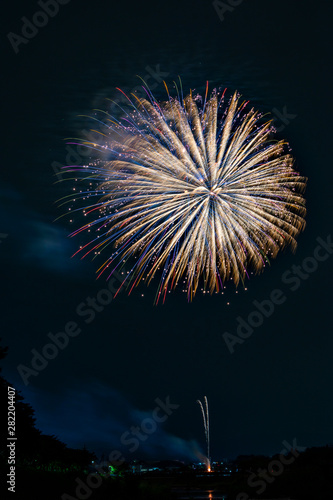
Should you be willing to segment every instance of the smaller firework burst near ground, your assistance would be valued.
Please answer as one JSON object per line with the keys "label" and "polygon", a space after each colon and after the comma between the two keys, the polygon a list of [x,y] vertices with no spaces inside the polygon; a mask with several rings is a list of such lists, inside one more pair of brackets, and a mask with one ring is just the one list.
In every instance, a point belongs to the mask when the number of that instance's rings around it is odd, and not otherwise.
{"label": "smaller firework burst near ground", "polygon": [[206,396],[204,396],[204,406],[200,400],[197,400],[197,402],[200,406],[203,418],[204,429],[206,441],[207,449],[207,453],[206,462],[207,472],[211,472],[211,468],[210,447],[210,429],[209,418],[208,401]]}

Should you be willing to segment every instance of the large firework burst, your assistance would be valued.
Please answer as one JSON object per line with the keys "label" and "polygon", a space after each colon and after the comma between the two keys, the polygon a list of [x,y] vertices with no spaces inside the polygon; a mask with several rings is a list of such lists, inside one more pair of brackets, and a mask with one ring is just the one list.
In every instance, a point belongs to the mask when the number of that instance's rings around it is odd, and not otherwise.
{"label": "large firework burst", "polygon": [[131,291],[143,278],[149,283],[157,273],[159,277],[157,301],[182,280],[190,299],[194,296],[201,281],[203,287],[212,293],[220,290],[226,280],[232,279],[236,286],[242,282],[250,269],[259,273],[270,257],[275,257],[280,249],[287,245],[296,248],[296,238],[305,225],[305,201],[302,194],[307,181],[293,169],[293,161],[286,142],[273,140],[272,120],[264,122],[261,115],[253,109],[248,109],[248,102],[241,102],[237,91],[227,100],[224,93],[215,92],[207,99],[208,86],[205,99],[194,95],[169,97],[167,102],[157,103],[148,88],[146,98],[128,97],[128,109],[119,121],[106,113],[104,123],[105,129],[96,142],[83,142],[88,146],[109,153],[108,161],[94,163],[83,168],[68,167],[72,171],[83,171],[93,188],[80,194],[85,197],[98,196],[97,202],[84,208],[85,215],[97,213],[92,220],[72,234],[85,230],[96,230],[96,236],[79,251],[99,253],[107,246],[110,250],[109,256],[99,270],[99,275],[107,270],[107,277],[120,265],[135,256],[135,261],[125,279]]}

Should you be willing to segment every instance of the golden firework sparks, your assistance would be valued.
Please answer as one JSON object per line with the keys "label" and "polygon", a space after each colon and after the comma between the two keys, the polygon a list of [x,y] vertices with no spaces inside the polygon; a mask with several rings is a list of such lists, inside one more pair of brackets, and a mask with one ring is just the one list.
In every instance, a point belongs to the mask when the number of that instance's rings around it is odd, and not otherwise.
{"label": "golden firework sparks", "polygon": [[272,120],[264,122],[259,112],[253,109],[247,110],[248,102],[241,102],[236,91],[227,103],[224,93],[215,92],[200,106],[198,96],[171,98],[166,102],[157,103],[148,88],[149,99],[128,98],[130,108],[121,121],[108,116],[104,134],[99,134],[100,142],[83,142],[89,147],[110,152],[111,160],[84,167],[68,167],[70,171],[82,171],[97,183],[95,188],[82,194],[84,198],[98,196],[98,202],[83,209],[85,214],[98,214],[93,220],[73,233],[96,230],[97,236],[85,248],[85,255],[92,252],[98,254],[107,247],[112,249],[109,256],[99,270],[99,275],[105,271],[109,275],[121,264],[136,255],[136,262],[124,279],[131,290],[143,279],[149,284],[157,273],[160,277],[156,302],[181,281],[191,301],[201,283],[211,293],[220,291],[226,281],[232,279],[236,286],[243,281],[249,270],[259,273],[270,258],[275,258],[279,250],[287,245],[296,248],[296,238],[305,226],[305,200],[302,194],[306,186],[306,178],[300,176],[293,168],[294,162],[285,141],[274,139]]}

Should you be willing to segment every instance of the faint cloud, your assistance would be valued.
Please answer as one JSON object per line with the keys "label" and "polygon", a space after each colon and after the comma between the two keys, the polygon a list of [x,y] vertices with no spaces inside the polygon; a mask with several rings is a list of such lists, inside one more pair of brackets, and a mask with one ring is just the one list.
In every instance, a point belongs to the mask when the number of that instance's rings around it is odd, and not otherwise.
{"label": "faint cloud", "polygon": [[30,208],[20,194],[10,187],[5,187],[0,190],[0,194],[2,202],[0,208],[0,218],[6,223],[1,228],[2,234],[10,234],[10,245],[6,245],[7,257],[8,260],[15,260],[16,265],[21,262],[25,265],[33,266],[49,270],[53,272],[75,272],[79,265],[79,261],[70,258],[77,249],[74,244],[68,237],[69,230],[52,220],[52,216],[40,213],[35,210]]}
{"label": "faint cloud", "polygon": [[38,221],[34,221],[30,223],[30,235],[26,243],[26,249],[24,253],[24,259],[28,260],[38,266],[41,267],[47,268],[54,271],[65,271],[73,266],[73,263],[70,258],[71,254],[71,247],[66,231],[54,224]]}
{"label": "faint cloud", "polygon": [[[124,453],[125,457],[134,458],[134,456],[129,456],[128,449],[121,444],[121,435],[133,426],[137,425],[145,418],[151,417],[152,411],[156,404],[154,400],[156,396],[162,398],[166,395],[153,395],[150,409],[144,411],[137,409],[128,401],[124,395],[112,388],[96,380],[83,386],[72,382],[63,392],[51,393],[43,389],[32,387],[25,389],[26,398],[36,411],[36,425],[43,433],[55,435],[70,447],[81,448],[85,445],[88,449],[97,453],[108,453],[113,449],[118,449]],[[137,454],[140,457],[148,459],[180,459],[195,460],[198,449],[198,445],[193,441],[187,441],[167,432],[161,423],[156,431],[146,441],[141,442]]]}

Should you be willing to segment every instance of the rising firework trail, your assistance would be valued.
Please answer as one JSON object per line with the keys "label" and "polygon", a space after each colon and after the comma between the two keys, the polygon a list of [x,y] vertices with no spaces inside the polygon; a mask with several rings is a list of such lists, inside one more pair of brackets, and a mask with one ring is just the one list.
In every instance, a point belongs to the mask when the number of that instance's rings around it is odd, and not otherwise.
{"label": "rising firework trail", "polygon": [[206,462],[207,468],[207,472],[211,472],[211,468],[210,447],[210,431],[209,418],[208,401],[206,396],[204,396],[204,407],[200,400],[197,400],[197,402],[200,406],[202,412],[204,428],[206,440],[207,448],[207,458]]}
{"label": "rising firework trail", "polygon": [[86,166],[68,166],[67,171],[75,174],[72,180],[80,182],[73,189],[74,193],[64,199],[63,204],[82,201],[80,206],[70,212],[72,218],[78,210],[84,213],[87,223],[72,232],[71,237],[83,231],[89,233],[90,241],[78,249],[80,256],[106,254],[106,259],[97,272],[109,279],[116,270],[122,272],[127,260],[131,269],[125,273],[123,285],[128,287],[129,293],[142,281],[148,284],[157,276],[159,282],[155,301],[165,300],[166,294],[180,283],[190,301],[200,289],[211,294],[221,292],[226,281],[232,280],[236,287],[248,277],[250,272],[259,273],[280,250],[289,245],[295,250],[297,237],[305,226],[305,200],[302,195],[307,179],[299,175],[293,167],[294,163],[287,142],[274,139],[274,128],[271,120],[264,122],[261,114],[253,108],[248,109],[248,101],[241,101],[237,91],[227,100],[225,92],[214,91],[209,98],[207,85],[205,98],[191,93],[184,98],[182,88],[177,87],[178,98],[169,96],[167,102],[157,102],[149,89],[145,87],[146,97],[126,96],[126,105],[120,108],[122,116],[117,118],[105,111],[97,110],[94,119],[99,130],[92,130],[94,139],[79,143],[97,152],[98,160]]}

